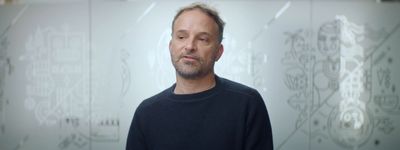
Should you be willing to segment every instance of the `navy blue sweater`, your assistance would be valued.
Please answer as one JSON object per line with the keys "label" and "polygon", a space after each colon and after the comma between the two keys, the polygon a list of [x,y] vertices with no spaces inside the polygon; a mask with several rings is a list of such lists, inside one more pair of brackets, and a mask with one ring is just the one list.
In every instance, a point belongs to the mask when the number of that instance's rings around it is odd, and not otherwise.
{"label": "navy blue sweater", "polygon": [[127,140],[126,150],[273,150],[273,144],[271,128],[268,113],[266,107],[262,98],[256,90],[235,82],[222,78],[216,76],[216,86],[209,90],[194,94],[178,95],[173,93],[175,85],[154,96],[143,101],[136,110],[130,129]]}

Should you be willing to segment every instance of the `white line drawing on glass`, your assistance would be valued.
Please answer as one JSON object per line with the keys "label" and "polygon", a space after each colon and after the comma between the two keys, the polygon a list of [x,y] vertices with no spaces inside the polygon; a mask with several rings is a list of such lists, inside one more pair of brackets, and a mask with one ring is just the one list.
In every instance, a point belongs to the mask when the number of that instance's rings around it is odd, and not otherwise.
{"label": "white line drawing on glass", "polygon": [[5,91],[5,84],[7,76],[7,75],[11,75],[11,64],[9,63],[9,59],[7,55],[7,51],[9,42],[6,37],[2,39],[0,39],[0,126],[1,130],[0,134],[4,134],[5,132],[5,123],[6,114],[5,110],[6,106],[6,99],[4,89]]}
{"label": "white line drawing on glass", "polygon": [[394,123],[392,119],[388,117],[380,117],[382,118],[377,118],[377,125],[376,125],[378,130],[386,134],[389,134],[393,132],[395,128],[395,127]]}
{"label": "white line drawing on glass", "polygon": [[[374,105],[373,103],[385,102],[395,104],[396,99],[394,95],[386,100],[380,95],[371,96],[373,92],[372,83],[377,73],[370,67],[387,59],[387,62],[393,62],[392,58],[386,58],[387,50],[382,50],[382,44],[394,34],[400,26],[400,23],[395,26],[391,32],[386,32],[383,29],[378,32],[369,28],[364,28],[366,32],[354,33],[357,25],[348,21],[343,15],[332,22],[323,24],[318,33],[317,43],[318,51],[314,51],[312,47],[307,47],[303,52],[298,50],[309,44],[302,44],[302,38],[306,39],[307,35],[304,30],[298,30],[292,33],[287,32],[289,42],[285,42],[290,47],[285,56],[282,60],[282,64],[287,66],[286,76],[284,82],[288,89],[292,90],[294,94],[288,98],[288,104],[294,109],[300,112],[294,129],[282,143],[277,146],[277,149],[281,149],[291,137],[299,131],[307,135],[312,140],[319,136],[316,140],[318,144],[323,140],[331,139],[341,147],[354,148],[362,147],[369,140],[374,129],[376,129],[373,111],[367,109],[367,105]],[[312,74],[303,73],[308,71],[303,63],[301,63],[300,54],[305,51],[311,51],[310,58],[316,58],[314,65],[310,64],[314,69]],[[352,65],[350,61],[346,64],[339,50],[346,49],[343,45],[357,47],[347,47],[347,49],[355,48],[365,52],[361,57],[353,55],[347,56],[347,60],[355,61]],[[380,73],[380,82],[386,89],[390,90],[394,93],[396,86],[386,79],[384,73]],[[364,49],[360,44],[356,44],[363,39],[378,41]],[[354,83],[356,88],[344,90],[344,94],[340,96],[340,88],[345,89]],[[307,87],[315,94],[307,94],[298,87]],[[321,128],[313,128],[315,121],[326,124]],[[309,86],[305,80],[309,79],[314,81]],[[345,23],[347,23],[347,31],[341,27]],[[336,101],[346,96],[348,100]],[[348,69],[345,75],[339,71]],[[352,129],[351,132],[344,132],[344,129]],[[379,140],[375,140],[375,145],[379,145]],[[362,36],[354,36],[354,34],[359,34]],[[389,131],[390,127],[384,128]],[[347,35],[347,39],[342,38]],[[296,48],[292,45],[298,45]],[[318,117],[321,115],[326,117]],[[292,44],[298,41],[297,44]],[[379,57],[374,57],[374,54]],[[352,101],[347,101],[352,98]],[[317,102],[315,106],[313,103]]]}
{"label": "white line drawing on glass", "polygon": [[[237,49],[237,42],[234,36],[233,36],[229,33],[224,33],[224,37],[222,42],[224,46],[224,49],[229,50],[229,52],[225,51],[223,55],[219,61],[219,63],[216,63],[216,68],[215,70],[217,74],[225,74],[224,76],[228,78],[239,82],[243,80],[243,75],[247,75],[251,73],[250,68],[251,70],[251,53],[249,53],[249,48],[247,47],[248,48]],[[230,66],[228,67],[225,66]]]}
{"label": "white line drawing on glass", "polygon": [[358,148],[366,142],[372,132],[373,126],[373,120],[367,113],[365,101],[361,100],[361,97],[364,92],[363,79],[363,68],[358,66],[364,66],[364,50],[359,44],[364,38],[364,30],[363,26],[360,26],[353,23],[349,22],[345,16],[336,16],[336,19],[340,21],[340,38],[341,42],[340,46],[340,79],[344,79],[339,84],[339,90],[341,98],[339,105],[335,107],[330,116],[328,122],[330,134],[335,142],[349,148]]}
{"label": "white line drawing on glass", "polygon": [[63,139],[58,145],[58,148],[61,149],[66,149],[70,147],[70,145],[74,145],[76,148],[81,149],[88,144],[88,140],[81,134],[77,134],[73,133]]}
{"label": "white line drawing on glass", "polygon": [[104,113],[98,113],[94,116],[92,116],[92,129],[91,134],[90,136],[92,141],[97,141],[104,142],[104,141],[108,142],[112,142],[112,141],[116,142],[120,140],[120,131],[119,133],[120,127],[120,120],[117,116]]}
{"label": "white line drawing on glass", "polygon": [[29,140],[29,135],[24,136],[20,141],[19,141],[17,145],[13,150],[18,150],[24,147],[25,143]]}
{"label": "white line drawing on glass", "polygon": [[11,60],[7,53],[10,42],[8,39],[7,35],[10,30],[18,21],[25,12],[29,7],[29,5],[25,5],[22,9],[18,11],[18,13],[11,21],[7,26],[4,31],[1,32],[0,37],[0,134],[4,134],[6,129],[5,121],[6,117],[5,106],[9,103],[8,99],[6,99],[4,91],[4,87],[6,79],[6,77],[11,75],[13,73],[14,67],[11,62]]}
{"label": "white line drawing on glass", "polygon": [[20,57],[20,61],[27,61],[26,77],[28,81],[26,88],[27,98],[25,101],[25,107],[30,110],[34,111],[35,116],[40,125],[47,125],[51,126],[56,124],[59,119],[72,115],[87,118],[89,102],[88,99],[88,62],[87,41],[84,33],[70,31],[68,24],[58,29],[51,27],[42,28],[38,27],[34,34],[31,35],[26,43],[26,53]]}
{"label": "white line drawing on glass", "polygon": [[122,98],[126,95],[130,88],[131,82],[131,71],[129,67],[128,61],[129,57],[130,57],[129,52],[124,49],[121,49],[120,51],[121,57],[120,55],[121,63],[121,80],[122,84],[121,89],[121,98]]}
{"label": "white line drawing on glass", "polygon": [[164,89],[169,86],[172,85],[173,81],[169,79],[174,79],[173,74],[174,76],[174,70],[171,64],[170,65],[169,43],[171,36],[171,30],[170,28],[166,28],[161,34],[156,47],[155,49],[148,52],[148,58],[147,58],[150,68],[155,71],[156,78],[155,78],[158,90],[159,89]]}
{"label": "white line drawing on glass", "polygon": [[[392,62],[391,57],[387,58],[387,62],[383,61],[380,62],[384,64],[382,64],[381,67],[377,68],[375,73],[374,74],[377,78],[377,86],[376,90],[378,91],[373,97],[373,101],[376,106],[381,110],[387,113],[392,114],[400,114],[400,101],[399,96],[396,92],[396,87],[394,83],[393,85],[392,78],[392,70],[388,67],[390,67]],[[383,59],[378,57],[377,59]]]}
{"label": "white line drawing on glass", "polygon": [[252,81],[254,87],[261,90],[262,94],[268,92],[267,86],[267,80],[264,72],[263,71],[265,67],[265,66],[268,62],[268,55],[264,50],[260,49],[254,49],[253,45],[270,26],[283,14],[289,9],[291,5],[291,1],[287,1],[275,14],[272,18],[267,21],[262,27],[247,43],[247,47],[240,50],[243,51],[251,51],[250,55],[244,55],[240,57],[245,57],[247,58],[243,60],[247,60],[251,63],[246,63],[250,66],[246,66],[247,72],[251,75]]}
{"label": "white line drawing on glass", "polygon": [[89,138],[88,134],[88,130],[87,128],[89,127],[87,121],[80,119],[80,117],[70,116],[68,116],[64,118],[59,120],[59,123],[60,129],[64,131],[63,133],[59,135],[60,137],[60,141],[58,144],[58,148],[61,149],[77,149],[75,148],[81,149],[85,148],[89,143],[91,139]]}

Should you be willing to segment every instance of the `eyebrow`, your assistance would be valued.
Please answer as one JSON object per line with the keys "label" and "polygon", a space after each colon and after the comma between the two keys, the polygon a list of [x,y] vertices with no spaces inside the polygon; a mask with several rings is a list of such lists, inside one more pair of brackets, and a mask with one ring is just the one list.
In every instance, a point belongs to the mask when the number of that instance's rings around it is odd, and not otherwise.
{"label": "eyebrow", "polygon": [[[211,34],[207,32],[201,32],[197,34],[200,35],[204,35],[211,36]],[[185,30],[180,30],[176,31],[176,33],[186,33],[189,31]]]}
{"label": "eyebrow", "polygon": [[199,36],[208,35],[206,36],[211,36],[211,34],[207,32],[200,32]]}

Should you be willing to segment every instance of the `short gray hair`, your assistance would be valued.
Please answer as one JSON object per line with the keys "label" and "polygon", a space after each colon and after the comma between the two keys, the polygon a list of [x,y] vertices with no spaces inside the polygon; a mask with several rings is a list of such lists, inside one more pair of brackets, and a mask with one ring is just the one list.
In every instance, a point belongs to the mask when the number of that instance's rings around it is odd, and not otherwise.
{"label": "short gray hair", "polygon": [[209,16],[210,17],[215,21],[218,27],[218,42],[221,43],[223,38],[223,34],[225,23],[220,17],[218,12],[213,8],[206,4],[197,2],[196,3],[192,3],[191,5],[179,9],[173,20],[172,25],[172,32],[174,29],[173,30],[174,26],[176,20],[183,12],[191,10],[198,9]]}

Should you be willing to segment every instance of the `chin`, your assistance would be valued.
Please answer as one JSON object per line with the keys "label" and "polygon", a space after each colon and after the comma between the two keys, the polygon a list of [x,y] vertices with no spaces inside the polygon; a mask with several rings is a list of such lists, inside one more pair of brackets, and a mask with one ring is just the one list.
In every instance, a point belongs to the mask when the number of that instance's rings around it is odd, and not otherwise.
{"label": "chin", "polygon": [[176,69],[178,75],[184,78],[190,79],[194,79],[199,77],[201,76],[201,72],[199,70],[195,70],[191,69],[190,70],[186,69],[178,69],[177,71]]}

